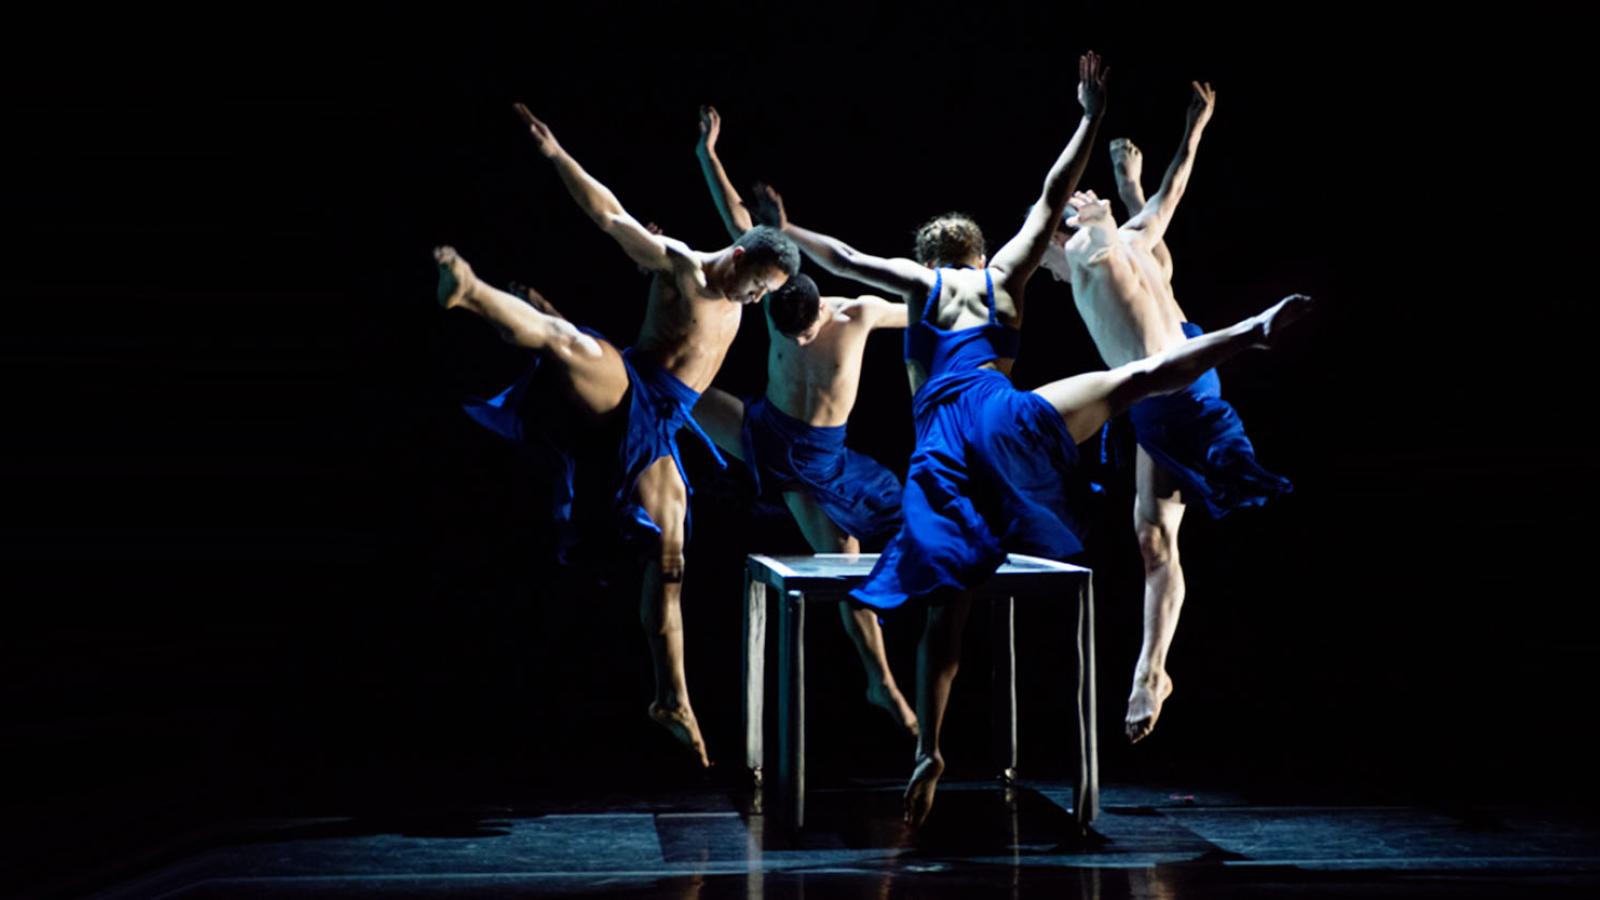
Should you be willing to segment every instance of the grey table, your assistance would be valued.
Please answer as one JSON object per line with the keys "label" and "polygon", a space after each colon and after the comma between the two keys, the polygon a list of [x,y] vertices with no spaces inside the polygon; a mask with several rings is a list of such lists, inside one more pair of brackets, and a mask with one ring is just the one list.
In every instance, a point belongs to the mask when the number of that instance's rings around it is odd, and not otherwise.
{"label": "grey table", "polygon": [[[746,764],[759,790],[763,786],[766,623],[769,594],[779,599],[779,754],[775,785],[790,828],[803,828],[805,808],[805,660],[804,637],[807,604],[815,602],[837,603],[870,573],[878,554],[794,556],[767,556],[749,555],[745,575],[744,649],[743,654]],[[976,590],[977,596],[990,599],[994,653],[992,721],[995,753],[1002,781],[1010,783],[1016,778],[1017,735],[1014,606],[1017,599],[1077,600],[1076,631],[1071,642],[1075,649],[1076,726],[1078,769],[1074,792],[1074,817],[1086,827],[1098,813],[1098,769],[1095,700],[1094,617],[1091,569],[1056,561],[1012,554],[992,578]]]}

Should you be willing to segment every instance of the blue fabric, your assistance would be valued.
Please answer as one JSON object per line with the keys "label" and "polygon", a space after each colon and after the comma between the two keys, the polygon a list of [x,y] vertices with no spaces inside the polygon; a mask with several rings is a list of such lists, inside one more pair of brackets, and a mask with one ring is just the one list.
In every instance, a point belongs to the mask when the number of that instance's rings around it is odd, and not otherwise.
{"label": "blue fabric", "polygon": [[[636,484],[650,463],[670,455],[689,493],[693,494],[676,442],[679,429],[688,428],[705,444],[720,467],[727,464],[690,413],[700,394],[652,361],[629,348],[621,352],[630,387],[619,406],[623,412],[620,435],[614,457],[601,460],[612,507],[621,521],[624,540],[654,548],[662,531],[637,500]],[[525,449],[552,474],[552,514],[562,533],[562,559],[572,544],[571,529],[575,489],[581,465],[590,459],[579,451],[565,415],[540,415],[565,387],[550,383],[553,367],[542,367],[538,357],[515,383],[491,399],[470,401],[463,406],[470,418]],[[599,332],[586,328],[579,329],[600,341],[606,340]],[[539,427],[528,429],[530,419]]]}
{"label": "blue fabric", "polygon": [[950,331],[938,328],[928,321],[929,315],[935,310],[942,290],[942,270],[936,270],[936,282],[923,306],[921,316],[905,330],[905,359],[918,363],[930,377],[936,373],[977,367],[998,358],[1015,359],[1020,349],[1020,332],[999,323],[996,315],[992,274],[985,268],[988,324]]}
{"label": "blue fabric", "polygon": [[814,498],[832,522],[847,534],[866,542],[890,535],[900,524],[901,485],[894,473],[874,459],[845,447],[846,426],[816,427],[789,416],[763,397],[746,403],[741,435],[746,461],[759,490],[803,491]]}
{"label": "blue fabric", "polygon": [[851,594],[856,600],[879,609],[894,609],[910,598],[937,598],[942,592],[973,588],[990,576],[1011,552],[1061,559],[1082,551],[1068,505],[1065,478],[1077,460],[1077,450],[1059,413],[1038,394],[1017,390],[1000,371],[971,368],[938,374],[925,383],[913,402],[917,437],[903,497],[903,525],[886,548],[868,579]]}
{"label": "blue fabric", "polygon": [[[1236,411],[1221,396],[1220,378],[1211,369],[1181,392],[1148,398],[1133,406],[1129,412],[1138,443],[1160,465],[1178,480],[1184,502],[1203,505],[1212,517],[1220,517],[1236,509],[1260,505],[1293,489],[1290,481],[1261,467]],[[1198,325],[1183,323],[1184,334],[1191,339],[1205,333]]]}
{"label": "blue fabric", "polygon": [[880,557],[868,579],[850,594],[859,602],[880,609],[894,609],[912,598],[933,598],[950,591],[972,589],[990,576],[1011,552],[1061,559],[1083,551],[1067,501],[1066,474],[1077,462],[1077,449],[1059,413],[1038,394],[1017,390],[1003,372],[979,367],[997,358],[1014,358],[1020,346],[1020,333],[997,322],[991,273],[985,270],[989,324],[947,332],[926,321],[941,292],[941,272],[919,319],[906,332],[906,358],[923,365],[929,376],[913,400],[916,441],[902,501],[903,524]]}

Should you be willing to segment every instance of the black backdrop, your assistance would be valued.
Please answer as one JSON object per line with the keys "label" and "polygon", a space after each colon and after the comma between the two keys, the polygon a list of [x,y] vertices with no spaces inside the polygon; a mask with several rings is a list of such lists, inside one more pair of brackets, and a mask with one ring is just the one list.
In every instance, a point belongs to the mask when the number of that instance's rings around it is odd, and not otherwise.
{"label": "black backdrop", "polygon": [[[697,104],[716,103],[725,118],[721,155],[741,185],[766,177],[784,190],[793,217],[875,253],[906,254],[915,224],[948,208],[971,212],[996,244],[1014,229],[1074,123],[1075,55],[1097,48],[1113,67],[1110,107],[1084,186],[1113,191],[1105,141],[1132,136],[1156,179],[1179,137],[1190,78],[1212,80],[1220,96],[1189,193],[1169,235],[1180,302],[1201,325],[1225,325],[1296,289],[1322,298],[1324,314],[1282,353],[1238,359],[1222,375],[1266,463],[1296,480],[1296,493],[1274,508],[1215,523],[1191,512],[1183,533],[1190,596],[1171,662],[1178,690],[1152,740],[1130,749],[1116,734],[1137,641],[1139,588],[1125,480],[1097,513],[1104,771],[1108,780],[1456,802],[1593,797],[1584,687],[1597,653],[1586,546],[1595,465],[1584,449],[1593,313],[1562,281],[1582,256],[1557,247],[1583,220],[1560,74],[1517,51],[1469,48],[1445,21],[1414,29],[1368,10],[1203,16],[1142,4],[985,11],[933,4],[915,15],[863,3],[850,8],[739,6],[638,11],[600,4],[469,23],[437,13],[334,22],[324,13],[20,23],[7,69],[10,150],[5,204],[14,225],[4,340],[4,685],[13,827],[54,848],[95,832],[91,810],[127,801],[152,828],[235,813],[512,799],[682,783],[670,746],[642,718],[650,682],[633,591],[550,569],[538,479],[458,412],[458,399],[512,378],[524,361],[480,323],[434,307],[431,245],[450,241],[492,282],[525,281],[623,344],[636,335],[646,284],[574,207],[508,108],[523,99],[634,213],[705,249],[723,240],[692,156]],[[697,493],[686,598],[690,686],[715,757],[737,764],[738,564],[746,551],[804,547],[778,509],[747,511],[749,490],[688,450]],[[911,753],[859,698],[861,675],[826,618],[816,634],[820,772],[903,776]],[[1064,287],[1036,278],[1016,380],[1026,386],[1099,365]],[[904,469],[911,428],[897,339],[871,342],[850,443]],[[1039,611],[1024,633],[1024,769],[1048,775],[1067,738],[1054,722],[1052,613]],[[981,775],[985,658],[979,623],[952,715],[951,764]],[[744,394],[762,389],[764,334],[750,315],[717,384]],[[890,622],[892,662],[909,688],[915,627]],[[860,288],[819,275],[826,291]]]}

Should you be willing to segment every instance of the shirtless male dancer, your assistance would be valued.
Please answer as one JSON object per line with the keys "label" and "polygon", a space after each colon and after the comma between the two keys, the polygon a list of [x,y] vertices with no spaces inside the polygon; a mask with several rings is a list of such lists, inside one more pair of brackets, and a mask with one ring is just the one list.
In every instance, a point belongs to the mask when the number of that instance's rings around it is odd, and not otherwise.
{"label": "shirtless male dancer", "polygon": [[[874,459],[845,447],[846,422],[855,403],[868,333],[879,328],[903,329],[907,325],[906,305],[874,296],[823,298],[810,278],[800,273],[764,301],[769,342],[766,395],[747,404],[719,388],[708,388],[694,409],[695,416],[720,448],[747,464],[759,487],[778,490],[814,553],[859,553],[862,541],[886,538],[900,526],[901,485],[894,473]],[[915,736],[918,722],[890,673],[877,616],[870,608],[840,603],[841,619],[866,671],[868,701],[886,710],[903,729]],[[722,122],[715,108],[702,107],[697,155],[714,202],[729,233],[736,241],[754,227],[751,213],[727,175],[715,150]]]}
{"label": "shirtless male dancer", "polygon": [[[540,352],[536,363],[551,362],[553,384],[537,383],[538,391],[529,391],[529,377],[476,409],[473,417],[511,438],[534,440],[540,423],[525,431],[516,413],[532,393],[558,394],[587,418],[619,432],[616,457],[603,461],[615,490],[613,502],[625,534],[649,547],[639,612],[653,660],[656,693],[648,714],[688,748],[702,767],[709,765],[705,745],[689,699],[685,677],[681,602],[689,491],[675,440],[680,427],[697,431],[690,412],[720,366],[738,329],[743,306],[780,287],[799,269],[799,255],[792,242],[773,228],[754,228],[732,246],[713,252],[696,252],[678,240],[651,233],[623,208],[613,193],[584,170],[558,143],[550,128],[519,103],[514,108],[582,211],[621,246],[633,263],[654,273],[638,342],[621,351],[594,332],[574,327],[534,292],[532,304],[478,280],[463,258],[448,246],[435,251],[440,268],[439,301],[447,308],[461,307],[488,319],[509,342]],[[556,465],[564,466],[569,500],[574,460],[569,447]]]}
{"label": "shirtless male dancer", "polygon": [[[1125,718],[1125,735],[1135,743],[1150,734],[1174,686],[1165,666],[1186,592],[1178,549],[1178,532],[1187,503],[1200,503],[1215,518],[1241,507],[1260,505],[1292,488],[1289,481],[1260,467],[1237,414],[1221,396],[1217,373],[1208,371],[1183,391],[1147,399],[1128,411],[1138,440],[1134,524],[1145,571],[1143,638]],[[1187,320],[1172,291],[1172,258],[1162,238],[1190,178],[1200,139],[1214,109],[1215,94],[1209,84],[1194,83],[1182,141],[1155,194],[1146,201],[1140,181],[1142,154],[1129,140],[1112,141],[1111,150],[1118,188],[1131,217],[1118,228],[1106,204],[1089,191],[1071,200],[1078,223],[1072,234],[1058,232],[1042,263],[1058,280],[1070,282],[1076,305],[1106,365],[1114,368],[1166,351],[1203,332]]]}

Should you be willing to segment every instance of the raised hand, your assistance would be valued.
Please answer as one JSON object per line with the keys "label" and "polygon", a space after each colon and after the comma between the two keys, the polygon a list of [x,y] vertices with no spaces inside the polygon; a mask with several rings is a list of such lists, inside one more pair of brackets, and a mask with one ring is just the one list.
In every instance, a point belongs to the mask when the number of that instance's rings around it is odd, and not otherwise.
{"label": "raised hand", "polygon": [[699,108],[699,124],[700,140],[696,150],[709,153],[714,152],[716,144],[720,134],[720,115],[713,106],[705,105]]}
{"label": "raised hand", "polygon": [[1187,120],[1190,130],[1198,130],[1204,127],[1213,114],[1216,95],[1210,83],[1191,82],[1194,93],[1187,111]]}
{"label": "raised hand", "polygon": [[529,129],[541,154],[547,157],[552,157],[561,152],[561,148],[548,125],[536,118],[532,114],[524,104],[518,102],[513,104],[515,111]]}
{"label": "raised hand", "polygon": [[1094,51],[1088,51],[1079,58],[1079,82],[1077,90],[1077,98],[1086,115],[1097,117],[1103,114],[1106,101],[1106,86],[1110,71],[1109,67],[1102,68],[1101,59]]}
{"label": "raised hand", "polygon": [[1068,204],[1074,213],[1065,221],[1069,227],[1081,227],[1109,217],[1109,202],[1101,199],[1092,191],[1078,191],[1069,198]]}
{"label": "raised hand", "polygon": [[783,200],[780,194],[768,184],[758,182],[753,189],[754,199],[753,213],[758,224],[767,225],[781,230],[789,226]]}

